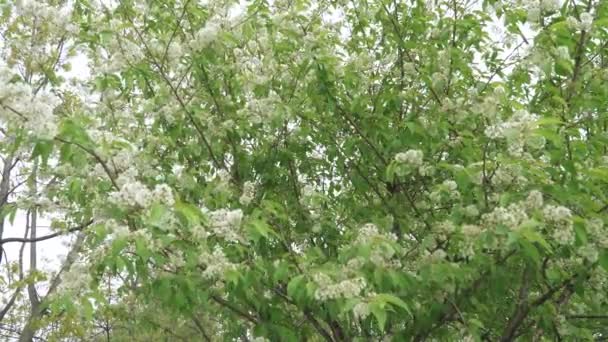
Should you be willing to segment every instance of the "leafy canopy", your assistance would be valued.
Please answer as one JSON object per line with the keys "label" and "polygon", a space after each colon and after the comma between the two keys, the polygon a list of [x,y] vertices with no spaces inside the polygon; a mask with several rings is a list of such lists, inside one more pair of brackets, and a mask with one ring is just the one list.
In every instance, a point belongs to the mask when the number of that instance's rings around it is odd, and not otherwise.
{"label": "leafy canopy", "polygon": [[[88,336],[96,329],[90,318],[115,320],[114,336],[128,340],[125,324],[145,334],[187,333],[205,340],[242,338],[288,341],[413,340],[547,340],[604,337],[607,305],[608,119],[608,1],[508,0],[248,1],[143,0],[106,2],[89,0],[49,1],[5,3],[2,50],[7,63],[0,84],[2,126],[23,137],[15,143],[42,162],[42,174],[60,180],[45,192],[64,225],[90,221],[80,261],[66,273],[62,290],[48,302],[49,311],[42,323],[59,323],[58,336]],[[55,69],[69,66],[69,55],[88,61],[90,74],[68,83]],[[61,41],[67,51],[44,52]],[[153,325],[155,311],[164,311]]]}

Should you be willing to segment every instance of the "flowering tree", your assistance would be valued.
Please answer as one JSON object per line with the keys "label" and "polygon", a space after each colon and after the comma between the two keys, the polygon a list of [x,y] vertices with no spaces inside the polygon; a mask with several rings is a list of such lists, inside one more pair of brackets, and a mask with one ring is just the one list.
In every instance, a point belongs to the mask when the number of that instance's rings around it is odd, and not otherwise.
{"label": "flowering tree", "polygon": [[[234,1],[155,0],[107,1],[22,1],[3,5],[2,53],[6,63],[0,74],[0,114],[7,166],[17,152],[26,157],[20,169],[32,183],[15,201],[15,207],[52,213],[55,235],[79,233],[62,270],[48,282],[48,296],[30,296],[29,313],[20,325],[22,341],[31,341],[36,334],[54,338],[112,336],[117,340],[166,338],[341,341],[360,340],[546,340],[606,338],[608,243],[605,226],[608,210],[608,2],[597,0],[522,0]],[[68,67],[75,56],[89,62],[90,76],[71,81],[63,79],[58,69]],[[39,241],[35,235],[23,243]]]}

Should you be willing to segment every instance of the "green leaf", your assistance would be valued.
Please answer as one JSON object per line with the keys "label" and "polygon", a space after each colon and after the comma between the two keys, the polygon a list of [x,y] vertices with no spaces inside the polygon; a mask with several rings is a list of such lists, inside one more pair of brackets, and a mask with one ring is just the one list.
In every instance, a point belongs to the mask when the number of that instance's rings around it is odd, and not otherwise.
{"label": "green leaf", "polygon": [[42,165],[46,165],[48,161],[48,159],[53,149],[54,143],[52,140],[41,140],[37,141],[32,152],[31,158],[32,160],[38,158],[36,157],[41,157],[42,163]]}
{"label": "green leaf", "polygon": [[305,282],[305,276],[303,275],[299,275],[295,277],[288,283],[287,290],[287,295],[295,299],[299,298],[299,294],[301,293],[304,288]]}
{"label": "green leaf", "polygon": [[608,249],[603,249],[599,257],[599,263],[604,269],[604,270],[608,272]]}
{"label": "green leaf", "polygon": [[62,122],[60,128],[59,132],[59,136],[66,140],[83,146],[89,148],[94,144],[91,139],[88,135],[85,129],[80,125],[74,121],[69,119]]}
{"label": "green leaf", "polygon": [[380,330],[384,331],[387,319],[387,313],[385,309],[383,304],[379,302],[373,302],[369,304],[370,306],[370,311],[376,319],[378,325],[380,329]]}
{"label": "green leaf", "polygon": [[391,294],[385,293],[381,294],[379,294],[375,296],[375,300],[376,300],[391,304],[395,306],[399,307],[403,309],[409,313],[411,313],[409,307],[404,301],[397,297]]}
{"label": "green leaf", "polygon": [[256,242],[259,241],[260,236],[268,239],[271,235],[275,237],[279,237],[277,233],[264,221],[260,219],[251,219],[248,223],[249,230],[252,236],[252,240]]}
{"label": "green leaf", "polygon": [[164,230],[168,229],[167,225],[169,224],[170,214],[169,209],[165,206],[159,203],[154,203],[150,208],[149,214],[146,221],[150,225]]}
{"label": "green leaf", "polygon": [[537,232],[532,229],[539,226],[541,224],[534,220],[527,220],[520,226],[520,230],[519,232],[520,236],[524,238],[528,241],[533,243],[537,243],[542,246],[544,250],[550,252],[552,251],[551,247],[547,241]]}
{"label": "green leaf", "polygon": [[202,214],[199,208],[191,204],[186,203],[182,202],[176,202],[174,207],[177,215],[180,220],[183,224],[191,227],[200,224],[202,220]]}

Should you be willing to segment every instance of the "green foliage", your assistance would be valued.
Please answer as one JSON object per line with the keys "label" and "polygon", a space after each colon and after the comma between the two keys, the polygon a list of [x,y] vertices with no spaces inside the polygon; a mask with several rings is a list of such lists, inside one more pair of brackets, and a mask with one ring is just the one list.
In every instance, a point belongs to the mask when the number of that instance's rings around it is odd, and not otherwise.
{"label": "green foliage", "polygon": [[[61,328],[56,337],[94,335],[88,319],[104,319],[118,327],[110,332],[118,341],[136,338],[226,340],[264,338],[277,341],[436,340],[560,340],[604,338],[607,331],[591,317],[601,316],[607,309],[608,241],[606,237],[608,166],[608,71],[607,67],[608,7],[603,1],[421,1],[253,1],[240,6],[237,1],[118,1],[112,8],[81,0],[73,1],[71,42],[91,64],[88,94],[77,100],[64,100],[56,115],[58,131],[51,140],[25,124],[14,126],[31,145],[31,160],[41,160],[44,173],[55,176],[62,188],[48,190],[69,221],[95,220],[81,255],[95,276],[77,290],[79,301],[56,300],[49,311]],[[49,87],[62,84],[55,72],[43,70]],[[4,206],[2,216],[15,215],[11,206]],[[26,58],[16,52],[13,64]],[[5,39],[23,40],[15,33]]]}

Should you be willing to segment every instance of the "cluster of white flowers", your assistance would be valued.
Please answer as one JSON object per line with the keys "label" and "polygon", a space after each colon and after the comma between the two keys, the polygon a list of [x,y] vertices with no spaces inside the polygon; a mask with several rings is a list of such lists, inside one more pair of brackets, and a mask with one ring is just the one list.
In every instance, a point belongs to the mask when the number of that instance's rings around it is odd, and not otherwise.
{"label": "cluster of white flowers", "polygon": [[476,114],[487,118],[493,121],[496,119],[498,113],[497,109],[499,102],[499,98],[492,93],[491,93],[486,96],[480,101],[473,106],[472,112]]}
{"label": "cluster of white flowers", "polygon": [[546,221],[553,224],[554,226],[553,236],[557,242],[564,245],[568,245],[574,243],[575,237],[572,220],[572,215],[570,209],[562,206],[547,205],[543,210],[543,214]]}
{"label": "cluster of white flowers", "polygon": [[286,110],[279,95],[273,90],[271,90],[266,97],[260,98],[254,97],[248,100],[245,108],[241,109],[238,113],[240,116],[248,118],[251,123],[258,124],[282,117]]}
{"label": "cluster of white flowers", "polygon": [[243,213],[241,209],[230,210],[224,209],[221,209],[207,213],[210,220],[210,227],[215,234],[231,242],[240,242],[245,243],[244,239],[239,232],[243,216]]}
{"label": "cluster of white flowers", "polygon": [[472,204],[469,205],[463,208],[463,214],[468,217],[476,217],[479,215],[479,211],[476,205]]}
{"label": "cluster of white flowers", "polygon": [[599,218],[595,218],[587,220],[587,231],[597,245],[602,248],[608,248],[608,234],[605,233],[604,222]]}
{"label": "cluster of white flowers", "polygon": [[587,244],[577,249],[579,255],[585,259],[593,263],[597,261],[599,256],[599,254],[598,250],[595,245],[589,244]]}
{"label": "cluster of white flowers", "polygon": [[182,250],[174,250],[169,256],[168,262],[168,266],[173,270],[176,271],[181,268],[182,268],[186,265],[186,261]]}
{"label": "cluster of white flowers", "polygon": [[437,224],[436,228],[438,232],[439,232],[443,234],[450,234],[454,232],[456,228],[456,227],[453,222],[449,220],[445,220]]}
{"label": "cluster of white flowers", "polygon": [[63,274],[61,279],[60,290],[61,292],[70,293],[77,293],[84,289],[88,287],[92,280],[92,278],[89,272],[87,265],[84,263],[78,262],[73,263],[68,271]]}
{"label": "cluster of white flowers", "polygon": [[131,181],[133,182],[128,182],[121,186],[120,191],[110,193],[110,200],[117,204],[123,204],[131,206],[138,206],[144,208],[148,207],[152,204],[153,200],[152,193],[144,184],[138,181]]}
{"label": "cluster of white flowers", "polygon": [[559,10],[560,6],[560,0],[541,0],[540,3],[537,1],[533,1],[529,2],[529,6],[527,8],[527,18],[530,23],[538,23],[541,17],[541,14],[547,15],[551,13]]}
{"label": "cluster of white flowers", "polygon": [[468,224],[466,224],[461,226],[461,231],[465,236],[470,237],[475,237],[479,235],[482,231],[482,229],[480,226],[476,225]]}
{"label": "cluster of white flowers", "polygon": [[352,311],[353,311],[354,318],[363,320],[368,317],[371,312],[369,304],[365,302],[359,302],[353,307]]}
{"label": "cluster of white flowers", "polygon": [[105,225],[109,231],[113,234],[114,238],[119,239],[127,238],[130,236],[130,232],[129,228],[125,225],[119,223],[112,219],[110,219],[105,222]]}
{"label": "cluster of white flowers", "polygon": [[571,219],[572,215],[570,209],[566,208],[567,207],[561,206],[547,205],[543,211],[544,216],[548,221],[561,224],[567,224],[571,223]]}
{"label": "cluster of white flowers", "polygon": [[37,137],[47,139],[51,139],[57,134],[57,126],[53,111],[60,102],[58,98],[49,92],[39,91],[36,95],[28,84],[21,82],[14,81],[12,71],[4,66],[0,66],[0,120],[21,125]]}
{"label": "cluster of white flowers", "polygon": [[370,243],[371,240],[379,235],[379,233],[378,229],[376,225],[372,223],[368,223],[364,225],[359,229],[359,233],[355,241],[355,244],[365,244]]}
{"label": "cluster of white flowers", "polygon": [[251,53],[257,50],[258,44],[252,48],[250,46],[255,41],[251,41],[248,45],[250,51],[245,53],[243,49],[234,49],[234,55],[238,62],[237,63],[242,74],[244,87],[249,91],[253,90],[254,86],[266,83],[269,79],[268,75],[271,74],[268,69],[272,69],[274,62],[273,60],[261,62],[263,61],[261,59]]}
{"label": "cluster of white flowers", "polygon": [[215,19],[211,19],[207,21],[204,27],[199,30],[195,35],[194,39],[190,42],[190,46],[193,51],[199,51],[210,45],[217,37],[221,31],[221,27],[219,23]]}
{"label": "cluster of white flowers", "polygon": [[[492,184],[499,186],[511,186],[515,185],[519,186],[523,186],[528,183],[527,179],[523,174],[523,169],[520,165],[514,164],[506,164],[502,165],[496,169],[492,178],[491,179]],[[479,177],[482,176],[480,171]]]}
{"label": "cluster of white flowers", "polygon": [[172,189],[166,184],[157,184],[154,189],[153,192],[153,196],[155,200],[168,205],[172,206],[175,202]]}
{"label": "cluster of white flowers", "polygon": [[357,236],[354,242],[356,244],[368,244],[372,243],[375,239],[390,240],[395,241],[399,238],[393,233],[383,233],[379,232],[378,228],[375,224],[371,223],[367,223],[362,225],[358,232]]}
{"label": "cluster of white flowers", "polygon": [[117,172],[121,171],[126,170],[132,167],[134,162],[134,153],[132,149],[125,148],[118,151],[111,159],[111,163]]}
{"label": "cluster of white flowers", "polygon": [[173,193],[170,187],[165,184],[159,184],[152,190],[142,183],[136,180],[132,180],[121,185],[120,190],[110,193],[110,200],[114,203],[143,208],[149,207],[152,203],[157,202],[163,203],[169,205],[174,205],[174,200]]}
{"label": "cluster of white flowers", "polygon": [[251,202],[254,197],[255,193],[255,183],[248,181],[246,181],[243,186],[243,191],[241,197],[240,196],[239,201],[242,205],[246,206]]}
{"label": "cluster of white flowers", "polygon": [[527,9],[527,18],[528,22],[532,23],[536,23],[540,20],[541,10],[540,5],[536,2],[531,2],[529,7]]}
{"label": "cluster of white flowers", "polygon": [[522,223],[528,220],[528,216],[523,205],[520,203],[513,203],[506,207],[496,207],[492,212],[482,215],[482,218],[485,224],[491,226],[499,225],[503,225],[509,228],[509,229],[516,230],[520,227]]}
{"label": "cluster of white flowers", "polygon": [[311,184],[307,184],[302,187],[301,194],[301,200],[300,200],[302,204],[307,204],[308,200],[314,197],[316,193],[316,191],[313,185]]}
{"label": "cluster of white flowers", "polygon": [[[484,133],[488,138],[493,139],[506,138],[509,144],[509,153],[514,156],[520,156],[523,152],[523,148],[526,143],[526,139],[534,129],[538,127],[537,121],[539,116],[531,114],[525,110],[517,110],[509,120],[497,123],[486,127]],[[532,147],[538,147],[539,144],[532,144]]]}
{"label": "cluster of white flowers", "polygon": [[422,165],[423,161],[423,153],[421,150],[411,149],[409,151],[397,153],[395,156],[395,160],[400,163],[408,164],[415,167],[419,167]]}
{"label": "cluster of white flowers", "polygon": [[431,262],[437,262],[443,260],[447,257],[447,253],[442,249],[441,248],[437,249],[431,253],[426,250],[425,251],[426,258]]}
{"label": "cluster of white flowers", "polygon": [[568,25],[571,29],[583,31],[589,31],[592,29],[593,21],[594,19],[592,14],[588,12],[585,12],[580,14],[580,20],[575,19],[577,18],[572,17],[568,17],[566,21],[567,21]]}
{"label": "cluster of white flowers", "polygon": [[318,287],[314,295],[316,300],[323,301],[342,298],[343,299],[357,298],[366,287],[367,284],[364,278],[360,277],[350,279],[346,279],[336,283],[327,275],[323,273],[317,273],[313,275],[313,279]]}
{"label": "cluster of white flowers", "polygon": [[[140,61],[145,57],[144,49],[133,41],[124,38],[117,29],[113,29],[116,33],[105,45],[106,54],[99,48],[98,55],[106,57],[99,60],[94,66],[94,71],[101,73],[111,74],[123,70],[131,65]],[[107,99],[109,100],[112,98],[108,96]]]}
{"label": "cluster of white flowers", "polygon": [[550,12],[553,12],[559,10],[560,6],[560,1],[558,0],[542,0],[541,2],[541,6],[542,10]]}
{"label": "cluster of white flowers", "polygon": [[227,270],[233,270],[237,269],[237,265],[229,261],[225,255],[222,249],[219,245],[216,245],[212,253],[204,252],[199,255],[199,262],[207,267],[203,270],[202,276],[207,279],[212,279],[221,278]]}
{"label": "cluster of white flowers", "polygon": [[457,189],[458,187],[456,182],[452,180],[445,180],[442,184],[436,187],[436,189],[429,194],[429,198],[431,202],[436,204],[440,203],[444,200],[456,200],[460,198],[460,193]]}
{"label": "cluster of white flowers", "polygon": [[151,232],[147,229],[139,229],[131,233],[135,239],[139,240],[151,251],[159,251],[163,247],[163,243],[160,239],[155,239]]}
{"label": "cluster of white flowers", "polygon": [[528,195],[525,201],[525,205],[528,210],[537,210],[542,208],[543,206],[543,196],[541,192],[537,190],[532,190]]}
{"label": "cluster of white flowers", "polygon": [[70,23],[71,11],[71,6],[51,6],[43,1],[31,0],[21,0],[16,2],[16,11],[19,16],[24,17],[36,17],[41,22],[54,26],[60,29],[64,32],[75,32],[77,29],[77,25]]}
{"label": "cluster of white flowers", "polygon": [[422,176],[431,176],[434,174],[435,170],[434,166],[428,164],[426,165],[421,165],[418,169],[419,174]]}

